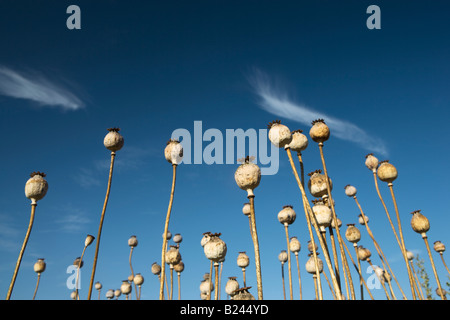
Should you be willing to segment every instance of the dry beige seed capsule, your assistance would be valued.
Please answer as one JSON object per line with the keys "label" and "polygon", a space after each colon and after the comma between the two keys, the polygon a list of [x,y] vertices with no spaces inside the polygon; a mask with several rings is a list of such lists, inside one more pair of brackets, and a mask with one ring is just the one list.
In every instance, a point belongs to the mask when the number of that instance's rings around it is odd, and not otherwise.
{"label": "dry beige seed capsule", "polygon": [[397,178],[398,174],[397,170],[393,165],[388,162],[388,160],[385,160],[380,162],[380,166],[378,167],[377,174],[380,180],[384,182],[391,183]]}
{"label": "dry beige seed capsule", "polygon": [[428,219],[423,215],[420,212],[420,210],[416,210],[411,213],[412,214],[411,225],[414,231],[421,234],[423,238],[424,235],[425,237],[426,232],[428,232],[430,228],[430,224]]}
{"label": "dry beige seed capsule", "polygon": [[279,222],[284,225],[288,225],[292,224],[295,220],[296,218],[296,214],[294,210],[293,211],[293,206],[289,205],[285,205],[281,211],[280,210],[277,216]]}
{"label": "dry beige seed capsule", "polygon": [[357,191],[357,189],[353,186],[351,185],[347,185],[343,188],[345,188],[345,194],[350,197],[354,197],[356,195]]}
{"label": "dry beige seed capsule", "polygon": [[32,201],[32,203],[36,203],[37,201],[43,199],[46,194],[48,190],[48,184],[46,180],[45,181],[46,174],[45,173],[37,172],[32,172],[30,175],[30,179],[27,180],[25,187],[25,193],[26,197]]}
{"label": "dry beige seed capsule", "polygon": [[87,247],[91,244],[92,244],[95,239],[95,237],[93,236],[88,234],[85,240],[85,247]]}
{"label": "dry beige seed capsule", "polygon": [[117,289],[113,291],[113,295],[117,298],[118,298],[120,297],[122,293],[121,289]]}
{"label": "dry beige seed capsule", "polygon": [[[316,267],[314,258],[312,253],[311,253],[307,255],[311,258],[309,258],[305,265],[306,271],[311,274],[315,274],[316,272]],[[319,273],[322,273],[323,269],[323,262],[318,256],[317,258]],[[319,254],[318,252],[317,255]]]}
{"label": "dry beige seed capsule", "polygon": [[209,294],[210,287],[211,285],[211,292],[214,291],[214,283],[209,281],[211,280],[209,279],[205,279],[201,281],[200,288],[201,293],[208,294]]}
{"label": "dry beige seed capsule", "polygon": [[180,262],[181,260],[181,255],[177,246],[170,246],[170,248],[166,253],[165,262],[170,265],[174,265]]}
{"label": "dry beige seed capsule", "polygon": [[238,186],[243,190],[247,191],[248,195],[250,196],[254,195],[253,190],[258,187],[261,179],[261,171],[259,167],[255,164],[251,162],[249,157],[246,157],[244,161],[237,169],[235,173],[235,180]]}
{"label": "dry beige seed capsule", "polygon": [[362,246],[358,246],[357,248],[357,252],[358,256],[361,261],[365,261],[371,257],[371,253],[369,249],[365,248]]}
{"label": "dry beige seed capsule", "polygon": [[435,241],[433,247],[435,251],[439,253],[443,253],[444,252],[446,248],[444,244],[440,241]]}
{"label": "dry beige seed capsule", "polygon": [[376,172],[377,168],[378,168],[379,162],[377,158],[372,154],[374,153],[369,153],[366,157],[365,164],[367,168],[373,172]]}
{"label": "dry beige seed capsule", "polygon": [[288,127],[282,124],[280,120],[276,120],[274,121],[269,123],[268,128],[269,129],[268,136],[273,145],[280,148],[285,148],[291,143],[292,137],[291,132]]}
{"label": "dry beige seed capsule", "polygon": [[251,287],[245,287],[238,289],[233,292],[233,300],[255,300],[254,296],[248,291]]}
{"label": "dry beige seed capsule", "polygon": [[183,239],[181,235],[181,234],[178,233],[174,235],[173,240],[175,243],[181,243]]}
{"label": "dry beige seed capsule", "polygon": [[313,200],[313,204],[312,210],[314,214],[317,221],[317,223],[321,231],[324,232],[326,231],[325,227],[326,228],[330,226],[332,219],[332,213],[330,207],[326,206],[323,202],[322,200]]}
{"label": "dry beige seed capsule", "polygon": [[183,156],[183,148],[181,144],[178,140],[172,139],[170,139],[167,143],[167,145],[164,151],[165,159],[170,163],[174,165],[177,165],[181,163]]}
{"label": "dry beige seed capsule", "polygon": [[414,254],[410,251],[406,250],[406,255],[408,260],[410,261],[414,259]]}
{"label": "dry beige seed capsule", "polygon": [[108,128],[109,133],[105,136],[104,141],[104,146],[109,150],[113,152],[115,152],[119,150],[123,147],[124,143],[124,139],[122,135],[119,133],[120,129],[121,128]]}
{"label": "dry beige seed capsule", "polygon": [[81,257],[78,257],[74,260],[73,265],[74,265],[78,267],[79,265],[79,268],[83,267],[84,263],[85,262],[81,260]]}
{"label": "dry beige seed capsule", "polygon": [[97,281],[94,286],[95,286],[96,291],[97,290],[101,290],[102,288],[102,284],[101,283]]}
{"label": "dry beige seed capsule", "polygon": [[[168,230],[167,232],[166,239],[169,240],[172,238],[172,235],[170,231]],[[164,232],[162,235],[163,239],[164,237]]]}
{"label": "dry beige seed capsule", "polygon": [[360,241],[361,237],[361,235],[360,231],[356,228],[354,224],[347,224],[347,229],[345,233],[345,236],[348,241],[353,243],[354,244],[355,244]]}
{"label": "dry beige seed capsule", "polygon": [[308,145],[308,140],[306,136],[302,132],[304,131],[300,130],[296,130],[291,133],[292,137],[292,141],[288,144],[289,148],[293,151],[300,152],[306,149]]}
{"label": "dry beige seed capsule", "polygon": [[229,277],[225,287],[225,291],[229,296],[234,295],[234,291],[238,289],[239,289],[239,284],[235,277]]}
{"label": "dry beige seed capsule", "polygon": [[121,292],[121,293],[126,294],[124,295],[130,294],[131,290],[132,290],[132,286],[131,285],[128,281],[129,280],[123,280],[120,288]]}
{"label": "dry beige seed capsule", "polygon": [[209,241],[205,244],[204,249],[205,256],[210,260],[214,261],[215,262],[219,262],[220,259],[224,258],[227,252],[227,247],[225,243],[221,238],[220,240],[220,233],[215,233],[217,234],[212,234],[210,235],[211,237]]}
{"label": "dry beige seed capsule", "polygon": [[[366,215],[364,215],[364,219],[363,220],[363,216],[361,214],[357,217],[359,217],[358,220],[359,224],[361,225],[365,225],[365,222],[366,222],[367,224],[369,221],[369,217]],[[365,219],[365,221],[364,223],[364,221]]]}
{"label": "dry beige seed capsule", "polygon": [[[317,198],[323,197],[328,195],[326,180],[326,179],[325,175],[320,172],[323,172],[319,169],[312,172],[308,174],[310,178],[308,182],[308,188],[311,194],[312,195]],[[330,178],[329,177],[330,191],[332,190],[332,182]]]}
{"label": "dry beige seed capsule", "polygon": [[294,253],[295,254],[299,252],[300,252],[301,248],[301,244],[297,237],[293,236],[294,237],[291,237],[289,245],[290,251]]}
{"label": "dry beige seed capsule", "polygon": [[211,232],[207,232],[203,233],[203,236],[201,240],[201,246],[204,247],[207,242],[210,241],[211,237]]}
{"label": "dry beige seed capsule", "polygon": [[312,126],[309,133],[314,142],[321,143],[322,143],[329,139],[330,135],[330,130],[328,126],[325,123],[323,119],[319,119],[312,121]]}
{"label": "dry beige seed capsule", "polygon": [[278,256],[279,261],[283,264],[288,261],[288,256],[286,250],[281,250],[280,254]]}
{"label": "dry beige seed capsule", "polygon": [[244,203],[243,208],[242,210],[243,214],[247,216],[250,215],[251,211],[251,207],[250,203]]}
{"label": "dry beige seed capsule", "polygon": [[137,286],[141,286],[144,282],[144,280],[143,276],[139,273],[138,273],[134,276],[133,281]]}
{"label": "dry beige seed capsule", "polygon": [[44,272],[46,267],[46,263],[45,263],[43,258],[39,258],[35,264],[34,265],[34,271],[39,274],[40,273]]}
{"label": "dry beige seed capsule", "polygon": [[184,264],[181,260],[178,264],[174,265],[174,271],[178,273],[180,273],[184,271],[185,264],[184,266]]}
{"label": "dry beige seed capsule", "polygon": [[137,246],[138,245],[138,241],[135,235],[132,235],[128,240],[128,245],[133,248]]}
{"label": "dry beige seed capsule", "polygon": [[134,280],[134,277],[132,273],[131,275],[128,276],[128,280],[131,284]]}
{"label": "dry beige seed capsule", "polygon": [[446,295],[447,293],[445,289],[441,288],[436,288],[436,290],[435,291],[437,296],[441,296],[441,289],[442,291],[442,295],[444,298],[444,300],[447,300]]}
{"label": "dry beige seed capsule", "polygon": [[161,271],[161,267],[158,263],[154,262],[151,267],[151,272],[155,275],[159,275]]}
{"label": "dry beige seed capsule", "polygon": [[[109,289],[106,293],[106,295],[105,293],[107,299],[109,300],[113,298],[114,296],[114,291],[113,289]],[[71,299],[75,299],[77,295],[76,291],[74,291],[71,293],[71,297],[73,293],[74,294],[74,298]]]}
{"label": "dry beige seed capsule", "polygon": [[[342,222],[338,217],[337,219],[337,224],[339,228],[342,226]],[[335,221],[336,220],[332,219],[331,224],[332,228],[336,229],[334,228],[336,228]]]}
{"label": "dry beige seed capsule", "polygon": [[[308,242],[308,246],[307,247],[310,253],[311,252],[312,254],[313,250],[312,243],[310,239]],[[315,249],[316,253],[318,249],[318,246],[316,242],[315,244]]]}
{"label": "dry beige seed capsule", "polygon": [[248,267],[250,260],[249,262],[249,258],[245,251],[243,252],[239,252],[237,259],[237,264],[240,268],[244,268]]}

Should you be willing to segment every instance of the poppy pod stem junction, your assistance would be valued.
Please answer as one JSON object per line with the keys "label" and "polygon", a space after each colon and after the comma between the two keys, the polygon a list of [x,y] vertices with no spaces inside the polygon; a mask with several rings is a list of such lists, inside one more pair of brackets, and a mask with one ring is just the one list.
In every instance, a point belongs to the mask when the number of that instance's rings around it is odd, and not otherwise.
{"label": "poppy pod stem junction", "polygon": [[163,237],[163,241],[161,259],[161,278],[160,285],[159,300],[164,300],[164,291],[165,269],[165,265],[167,245],[167,239],[168,229],[173,202],[175,189],[176,179],[177,163],[172,163],[173,172],[172,183],[170,196],[168,208],[166,216],[164,231]]}
{"label": "poppy pod stem junction", "polygon": [[[313,225],[319,240],[320,245],[323,250],[326,263],[330,273],[337,298],[338,300],[342,300],[342,297],[339,285],[337,281],[336,276],[333,269],[330,258],[326,250],[324,250],[325,246],[318,227],[314,220],[310,218],[314,216],[310,206],[303,186],[300,179],[293,160],[290,148],[285,148],[297,183],[302,195],[302,200],[306,218],[307,222],[308,230],[311,241],[313,247],[315,247],[315,240],[312,231],[311,225]],[[318,264],[317,255],[315,250],[313,250],[313,257],[315,261],[316,271],[316,275],[319,283],[320,283],[320,274],[318,268]],[[319,292],[319,299],[322,299],[321,292]],[[321,287],[319,284],[319,289]]]}
{"label": "poppy pod stem junction", "polygon": [[[345,268],[346,273],[350,287],[351,295],[352,293],[352,299],[355,300],[355,295],[352,278],[350,272],[345,252],[343,246],[343,240],[340,233],[338,224],[336,222],[335,228],[338,242],[340,247],[340,251],[343,268]],[[323,142],[318,142],[319,147],[320,155],[324,172],[330,206],[332,211],[333,219],[337,222],[337,217],[334,206],[334,202],[332,197],[329,178],[325,161],[323,149]]]}

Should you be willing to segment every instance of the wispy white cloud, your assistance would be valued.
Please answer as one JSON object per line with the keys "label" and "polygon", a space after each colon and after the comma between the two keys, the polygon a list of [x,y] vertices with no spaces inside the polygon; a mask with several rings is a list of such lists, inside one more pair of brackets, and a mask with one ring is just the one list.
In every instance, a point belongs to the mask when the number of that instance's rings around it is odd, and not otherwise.
{"label": "wispy white cloud", "polygon": [[34,72],[34,73],[25,74],[0,65],[0,94],[6,96],[14,98],[30,100],[41,106],[55,107],[59,107],[65,110],[76,110],[84,107],[85,106],[82,100],[59,83],[55,83],[43,76]]}
{"label": "wispy white cloud", "polygon": [[371,152],[378,153],[386,156],[388,152],[384,142],[380,139],[368,133],[353,123],[330,116],[301,104],[294,102],[288,95],[283,85],[274,81],[265,73],[258,69],[254,69],[252,74],[248,75],[248,80],[259,98],[258,104],[264,110],[274,115],[310,126],[312,121],[319,118],[324,119],[334,136],[338,138],[356,143],[361,147]]}

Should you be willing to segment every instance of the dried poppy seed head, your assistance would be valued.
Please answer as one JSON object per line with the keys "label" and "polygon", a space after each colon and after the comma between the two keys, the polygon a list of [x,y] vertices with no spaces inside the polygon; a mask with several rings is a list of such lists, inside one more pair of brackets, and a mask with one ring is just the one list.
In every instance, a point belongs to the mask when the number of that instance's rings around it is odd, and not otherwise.
{"label": "dried poppy seed head", "polygon": [[95,239],[95,237],[89,234],[88,234],[85,240],[85,247],[88,247]]}
{"label": "dried poppy seed head", "polygon": [[[305,266],[307,272],[311,274],[315,275],[316,271],[316,266],[314,257],[312,253],[311,252],[308,256],[310,257],[306,263]],[[322,273],[323,269],[323,261],[318,257],[319,253],[317,253],[317,258],[319,273]]]}
{"label": "dried poppy seed head", "polygon": [[215,262],[219,262],[222,258],[225,258],[227,251],[227,247],[225,243],[221,238],[220,240],[220,233],[215,233],[217,234],[211,234],[211,238],[210,239],[204,246],[204,253],[207,258]]}
{"label": "dried poppy seed head", "polygon": [[345,190],[345,194],[350,197],[354,197],[356,195],[357,191],[357,190],[354,186],[350,185],[346,185],[344,188]]}
{"label": "dried poppy seed head", "polygon": [[233,294],[229,295],[232,296],[232,300],[255,300],[254,296],[250,293],[249,294],[249,289],[252,287],[244,287],[239,289],[238,289],[231,293]]}
{"label": "dried poppy seed head", "polygon": [[164,150],[164,155],[166,160],[173,165],[177,165],[181,163],[183,156],[183,148],[181,144],[178,140],[174,139],[170,139],[167,143],[167,144]]}
{"label": "dried poppy seed head", "polygon": [[[308,181],[308,188],[312,196],[319,198],[328,195],[328,192],[326,180],[326,175],[322,174],[320,170],[317,170],[309,174],[310,178]],[[333,187],[333,185],[332,181],[330,177],[328,177],[329,186],[331,191]]]}
{"label": "dried poppy seed head", "polygon": [[39,258],[35,264],[34,265],[34,271],[39,274],[45,271],[46,265],[43,258]]}
{"label": "dried poppy seed head", "polygon": [[235,180],[239,188],[248,192],[248,196],[254,196],[253,190],[258,187],[261,179],[261,171],[259,167],[255,163],[247,162],[240,165],[237,169],[235,173]]}
{"label": "dried poppy seed head", "polygon": [[366,167],[373,172],[376,172],[377,168],[378,168],[379,162],[377,158],[372,154],[374,153],[370,153],[365,156],[366,159],[365,162]]}
{"label": "dried poppy seed head", "polygon": [[181,243],[183,239],[181,235],[181,234],[178,233],[174,235],[173,240],[174,242],[178,244],[179,243]]}
{"label": "dried poppy seed head", "polygon": [[277,124],[281,124],[281,120],[276,120],[269,122],[269,124],[267,126],[268,129],[271,129],[273,125]]}
{"label": "dried poppy seed head", "polygon": [[101,290],[102,288],[102,284],[101,283],[97,281],[94,286],[96,290]]}
{"label": "dried poppy seed head", "polygon": [[158,263],[154,262],[151,267],[151,272],[156,275],[159,275],[161,271],[161,267]]}
{"label": "dried poppy seed head", "polygon": [[292,135],[290,129],[286,126],[282,124],[280,120],[276,120],[270,123],[269,124],[269,130],[268,135],[269,139],[273,145],[280,148],[284,147],[285,149],[291,143],[292,139]]}
{"label": "dried poppy seed head", "polygon": [[127,281],[129,280],[123,280],[120,289],[122,293],[123,294],[127,295],[128,294],[131,292],[132,288],[131,284]]}
{"label": "dried poppy seed head", "polygon": [[174,265],[180,262],[181,260],[181,255],[178,248],[175,246],[170,246],[170,248],[166,253],[165,262],[170,265]]}
{"label": "dried poppy seed head", "polygon": [[251,207],[250,203],[244,203],[244,205],[242,209],[243,214],[247,216],[250,215],[251,211]]}
{"label": "dried poppy seed head", "polygon": [[25,187],[25,194],[27,198],[31,200],[32,204],[36,204],[37,201],[45,197],[48,190],[48,184],[46,180],[45,181],[46,174],[42,172],[32,172],[29,179],[27,181]]}
{"label": "dried poppy seed head", "polygon": [[317,223],[319,227],[322,232],[325,232],[327,227],[331,226],[332,217],[332,213],[331,209],[320,200],[316,201],[314,201],[314,206],[311,208],[315,216]]}
{"label": "dried poppy seed head", "polygon": [[283,264],[288,261],[288,255],[286,251],[287,250],[281,250],[280,254],[278,256],[279,261]]}
{"label": "dried poppy seed head", "polygon": [[406,251],[406,255],[408,260],[410,261],[414,259],[414,255],[411,251],[407,250]]}
{"label": "dried poppy seed head", "polygon": [[446,249],[445,245],[440,241],[435,241],[434,244],[434,250],[439,253],[443,253]]}
{"label": "dried poppy seed head", "polygon": [[296,214],[291,205],[287,205],[282,207],[284,208],[280,211],[279,212],[277,216],[279,222],[284,225],[289,225],[293,223],[296,219]]}
{"label": "dried poppy seed head", "polygon": [[421,234],[423,236],[421,237],[426,237],[426,232],[428,232],[430,228],[430,224],[429,221],[425,216],[421,214],[420,210],[416,210],[412,212],[411,211],[412,216],[411,223],[411,225],[414,231]]}
{"label": "dried poppy seed head", "polygon": [[391,164],[390,164],[388,160],[385,160],[381,161],[379,166],[377,170],[377,174],[380,180],[389,183],[391,183],[397,178],[398,174],[397,169]]}
{"label": "dried poppy seed head", "polygon": [[325,123],[323,119],[319,119],[312,121],[312,126],[309,133],[314,142],[321,143],[322,143],[329,139],[330,135],[330,130],[328,126]]}
{"label": "dried poppy seed head", "polygon": [[184,271],[184,269],[185,265],[184,265],[183,261],[181,261],[175,265],[174,266],[174,271],[178,273],[180,273]]}
{"label": "dried poppy seed head", "polygon": [[294,253],[294,254],[298,254],[298,251],[299,253],[301,249],[301,245],[299,240],[295,236],[290,238],[289,247],[290,251]]}
{"label": "dried poppy seed head", "polygon": [[107,135],[105,137],[103,142],[105,147],[112,152],[116,152],[122,148],[124,144],[124,140],[123,136],[119,133],[120,128],[108,128],[107,130],[109,131]]}
{"label": "dried poppy seed head", "polygon": [[248,267],[250,260],[249,262],[249,258],[245,251],[241,252],[239,252],[237,259],[237,264],[240,268],[244,268]]}
{"label": "dried poppy seed head", "polygon": [[235,277],[229,277],[225,287],[225,292],[230,295],[234,295],[234,291],[239,289],[239,284]]}
{"label": "dried poppy seed head", "polygon": [[353,243],[354,245],[358,242],[359,242],[361,238],[361,234],[359,230],[356,228],[354,224],[347,224],[347,229],[345,233],[345,236],[348,241]]}
{"label": "dried poppy seed head", "polygon": [[302,130],[296,130],[291,133],[292,139],[288,146],[289,146],[290,149],[299,153],[306,149],[308,145],[308,138],[302,132]]}
{"label": "dried poppy seed head", "polygon": [[[364,224],[369,222],[369,217],[366,215],[364,215],[364,220],[363,217],[361,214],[357,217],[359,217],[358,220],[359,224],[362,225],[366,225]],[[365,219],[365,223],[364,221]]]}
{"label": "dried poppy seed head", "polygon": [[139,273],[138,273],[134,276],[133,281],[136,285],[140,286],[144,283],[144,279],[142,275]]}

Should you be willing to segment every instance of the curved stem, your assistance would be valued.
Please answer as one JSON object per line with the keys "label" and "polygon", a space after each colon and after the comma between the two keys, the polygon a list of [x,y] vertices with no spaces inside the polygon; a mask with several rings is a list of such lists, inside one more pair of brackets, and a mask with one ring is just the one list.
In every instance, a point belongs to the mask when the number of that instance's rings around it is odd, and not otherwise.
{"label": "curved stem", "polygon": [[394,194],[393,185],[392,183],[388,183],[396,214],[397,221],[401,244],[402,246],[402,252],[407,269],[409,279],[412,292],[414,301],[416,299],[415,292],[413,286],[413,278],[409,263],[407,258],[405,245],[399,213],[395,195]]}
{"label": "curved stem", "polygon": [[34,293],[32,300],[35,300],[36,295],[38,288],[40,280],[41,273],[38,273],[37,277],[37,281]]}
{"label": "curved stem", "polygon": [[[341,292],[334,273],[330,258],[325,249],[324,251],[324,244],[318,227],[316,222],[314,220],[316,219],[311,219],[314,215],[309,204],[305,191],[297,172],[292,156],[290,148],[285,148],[296,180],[302,195],[302,200],[310,238],[311,240],[311,244],[315,249],[315,242],[311,227],[311,223],[315,230],[319,240],[319,242],[324,253],[324,255],[327,266],[329,269],[335,291],[338,299],[342,300]],[[319,275],[318,280],[320,283],[320,274],[318,268],[318,264],[317,255],[315,250],[313,250],[313,255],[315,263],[316,269],[316,276]],[[323,298],[319,292],[319,298],[322,299]]]}
{"label": "curved stem", "polygon": [[324,275],[324,276],[326,280],[330,290],[332,294],[334,299],[336,300],[336,297],[330,282],[326,273],[324,272],[321,273]]}
{"label": "curved stem", "polygon": [[432,267],[433,272],[436,280],[439,291],[440,296],[442,300],[446,300],[445,299],[441,285],[437,272],[435,266],[433,258],[431,252],[429,244],[427,238],[426,234],[422,234],[422,237],[426,245],[427,250]]}
{"label": "curved stem", "polygon": [[282,281],[283,293],[283,297],[285,301],[286,299],[285,283],[284,276],[284,264],[282,261],[281,266],[281,271]]}
{"label": "curved stem", "polygon": [[446,269],[450,276],[450,271],[446,264],[444,259],[443,254],[444,253],[440,252],[441,259]]}
{"label": "curved stem", "polygon": [[291,267],[291,258],[289,242],[288,226],[287,222],[284,226],[285,227],[285,231],[287,244],[288,264],[288,268],[289,284],[290,296],[290,300],[293,300],[292,278]]}
{"label": "curved stem", "polygon": [[299,286],[300,300],[302,300],[302,286],[301,282],[300,269],[298,256],[298,252],[295,252],[297,266],[298,276]]}
{"label": "curved stem", "polygon": [[252,230],[252,235],[254,247],[255,255],[256,276],[257,278],[258,300],[263,300],[263,296],[262,279],[261,271],[260,254],[258,238],[256,226],[255,212],[254,201],[254,195],[249,194],[248,198],[250,201],[251,212],[250,214],[251,218]]}
{"label": "curved stem", "polygon": [[132,266],[132,255],[134,247],[132,247],[130,248],[129,263],[131,271],[131,275],[133,276],[133,282],[136,294],[136,299],[139,300],[137,288],[136,284],[134,282],[134,272]]}
{"label": "curved stem", "polygon": [[35,212],[37,204],[35,201],[32,201],[31,206],[31,212],[29,224],[24,241],[23,242],[15,268],[13,275],[7,294],[6,300],[10,300],[10,299],[14,286],[20,266],[23,256],[26,247],[29,239],[33,224],[35,215]]}
{"label": "curved stem", "polygon": [[320,155],[324,172],[329,200],[330,205],[334,221],[335,221],[335,228],[340,249],[341,258],[343,266],[345,269],[348,280],[350,286],[350,290],[352,295],[352,299],[355,300],[355,295],[352,278],[343,246],[343,242],[342,238],[340,234],[337,217],[334,206],[334,202],[332,196],[327,169],[324,157],[323,147],[323,143],[318,143],[319,147]]}
{"label": "curved stem", "polygon": [[165,259],[167,244],[167,238],[168,228],[171,212],[173,201],[175,188],[176,178],[176,169],[177,165],[173,163],[172,168],[173,166],[173,175],[171,191],[170,197],[169,204],[166,217],[164,230],[163,237],[163,241],[161,259],[161,280],[160,285],[159,300],[163,300],[164,296],[164,290],[165,268]]}
{"label": "curved stem", "polygon": [[93,263],[93,266],[91,276],[89,289],[88,294],[88,298],[86,299],[90,300],[92,292],[97,263],[100,241],[102,229],[104,219],[107,205],[109,197],[112,179],[114,163],[115,159],[115,152],[111,152],[111,160],[109,174],[107,189],[100,220],[98,232],[97,236],[96,247]]}

